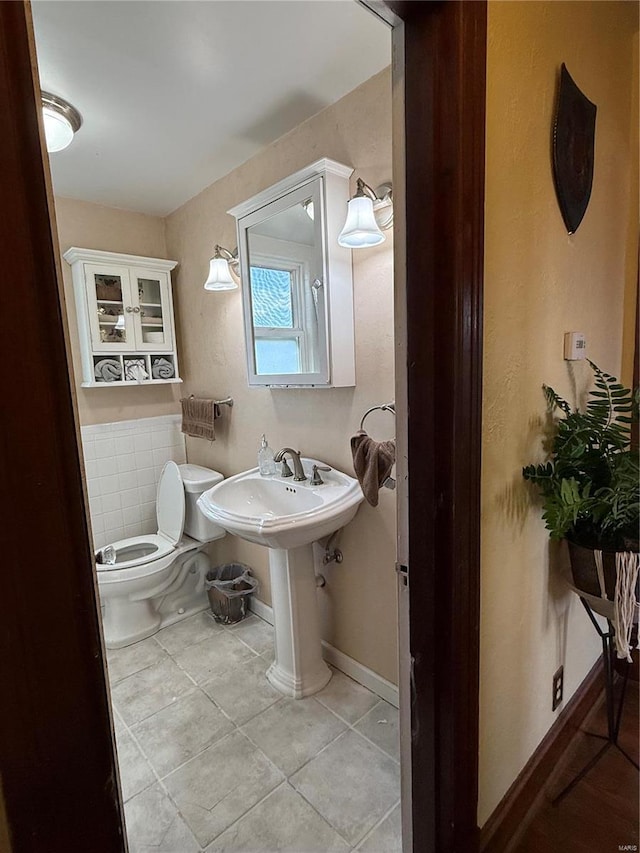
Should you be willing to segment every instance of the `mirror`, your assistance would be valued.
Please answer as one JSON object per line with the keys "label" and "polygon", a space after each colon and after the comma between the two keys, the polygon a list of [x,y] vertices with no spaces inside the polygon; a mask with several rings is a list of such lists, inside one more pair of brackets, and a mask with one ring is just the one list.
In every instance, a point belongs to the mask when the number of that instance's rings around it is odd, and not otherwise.
{"label": "mirror", "polygon": [[238,239],[249,385],[280,387],[334,387],[355,385],[353,306],[350,250],[338,246],[337,237],[348,199],[348,177],[353,169],[324,159],[295,174],[230,211],[237,219]]}
{"label": "mirror", "polygon": [[249,275],[249,288],[251,339],[248,343],[252,350],[255,376],[302,375],[317,375],[319,380],[326,372],[326,356],[324,328],[325,303],[319,179],[284,198],[286,208],[274,211],[275,204],[256,214],[259,220],[246,228]]}

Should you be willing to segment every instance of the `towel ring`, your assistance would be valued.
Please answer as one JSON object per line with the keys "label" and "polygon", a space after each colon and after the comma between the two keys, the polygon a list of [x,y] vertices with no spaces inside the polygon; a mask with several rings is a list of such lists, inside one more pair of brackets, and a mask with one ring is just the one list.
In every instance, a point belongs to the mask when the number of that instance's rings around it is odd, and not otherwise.
{"label": "towel ring", "polygon": [[369,414],[375,411],[390,411],[395,417],[396,411],[395,406],[395,402],[391,402],[389,403],[376,405],[367,410],[364,414],[361,420],[359,429],[363,430],[365,421]]}

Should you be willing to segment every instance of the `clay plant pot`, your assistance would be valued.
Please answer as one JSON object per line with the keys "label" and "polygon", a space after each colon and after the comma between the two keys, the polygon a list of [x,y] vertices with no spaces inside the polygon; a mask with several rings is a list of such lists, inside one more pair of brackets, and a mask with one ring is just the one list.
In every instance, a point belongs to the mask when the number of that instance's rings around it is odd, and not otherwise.
{"label": "clay plant pot", "polygon": [[[592,596],[600,597],[601,593],[593,549],[578,545],[568,540],[569,553],[572,575],[576,588]],[[615,552],[602,551],[603,570],[607,597],[610,601],[614,600],[617,574]]]}
{"label": "clay plant pot", "polygon": [[[580,590],[599,599],[601,594],[593,549],[582,547],[568,540],[571,569],[575,587]],[[616,552],[603,552],[603,571],[607,598],[611,601],[615,599],[616,571]],[[633,663],[628,675],[631,680],[637,682],[639,678],[639,653],[636,647],[638,626],[634,626],[631,645]],[[623,676],[626,663],[615,658],[614,665],[617,671]],[[636,587],[636,599],[640,601],[640,575]]]}
{"label": "clay plant pot", "polygon": [[[567,539],[572,573],[575,587],[590,595],[600,597],[601,593],[594,554],[594,549],[578,545]],[[612,602],[615,597],[615,590],[617,573],[616,564],[616,551],[602,551],[603,571],[607,598]],[[636,598],[640,601],[640,576],[639,574],[636,590]]]}

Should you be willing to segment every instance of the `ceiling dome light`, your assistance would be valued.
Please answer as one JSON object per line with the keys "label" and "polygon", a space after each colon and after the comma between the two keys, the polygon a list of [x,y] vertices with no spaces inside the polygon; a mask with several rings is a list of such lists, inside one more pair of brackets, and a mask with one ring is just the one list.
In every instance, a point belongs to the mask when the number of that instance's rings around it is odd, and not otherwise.
{"label": "ceiling dome light", "polygon": [[44,91],[41,92],[42,100],[43,117],[47,151],[51,153],[59,151],[69,146],[73,139],[74,135],[80,128],[82,124],[82,118],[80,114],[73,106],[63,99]]}

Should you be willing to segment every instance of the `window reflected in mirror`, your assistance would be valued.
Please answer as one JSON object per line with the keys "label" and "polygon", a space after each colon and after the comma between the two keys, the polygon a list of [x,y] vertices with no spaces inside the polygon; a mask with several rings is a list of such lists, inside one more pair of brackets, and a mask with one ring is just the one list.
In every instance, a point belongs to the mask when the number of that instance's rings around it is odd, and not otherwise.
{"label": "window reflected in mirror", "polygon": [[252,314],[254,331],[257,374],[289,374],[301,372],[300,339],[305,335],[300,323],[299,311],[294,310],[294,302],[299,304],[301,296],[301,270],[279,267],[255,266],[250,267]]}
{"label": "window reflected in mirror", "polygon": [[288,376],[315,373],[318,369],[317,347],[319,336],[318,290],[315,283],[322,278],[321,238],[314,217],[313,195],[303,191],[289,197],[287,206],[271,215],[266,215],[247,229],[249,260],[251,318],[255,372],[259,376]]}

